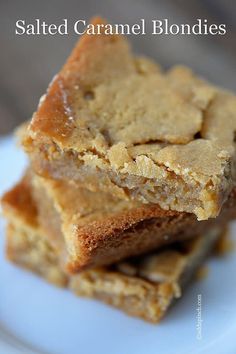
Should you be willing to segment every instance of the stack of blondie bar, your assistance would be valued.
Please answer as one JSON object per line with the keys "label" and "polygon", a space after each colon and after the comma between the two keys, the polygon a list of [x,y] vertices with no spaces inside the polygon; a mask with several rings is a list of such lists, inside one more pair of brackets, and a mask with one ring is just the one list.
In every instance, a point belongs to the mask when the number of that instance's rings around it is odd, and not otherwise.
{"label": "stack of blondie bar", "polygon": [[[204,260],[223,233],[229,221],[236,217],[235,162],[236,96],[218,88],[197,77],[188,68],[176,67],[165,72],[152,61],[144,57],[134,56],[125,38],[117,35],[108,35],[103,30],[101,34],[92,35],[86,34],[79,41],[60,73],[55,76],[30,123],[20,129],[21,142],[30,159],[30,165],[21,181],[2,197],[3,210],[8,221],[7,232],[7,255],[10,260],[39,274],[49,281],[61,286],[67,286],[78,295],[96,298],[122,309],[128,313],[153,322],[159,321],[175,298],[180,297],[184,286]],[[95,18],[93,24],[105,24],[101,18]]]}

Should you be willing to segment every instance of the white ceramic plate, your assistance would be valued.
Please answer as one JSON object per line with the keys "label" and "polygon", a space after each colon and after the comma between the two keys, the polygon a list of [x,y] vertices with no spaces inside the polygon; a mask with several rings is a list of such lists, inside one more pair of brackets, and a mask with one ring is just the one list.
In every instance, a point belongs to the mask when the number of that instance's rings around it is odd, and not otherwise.
{"label": "white ceramic plate", "polygon": [[[132,353],[139,354],[143,353],[154,354],[176,354],[195,353],[236,354],[236,255],[234,251],[224,259],[213,259],[208,262],[209,272],[207,278],[190,286],[181,300],[177,302],[160,325],[152,325],[135,318],[130,318],[121,312],[96,301],[77,298],[65,290],[58,289],[46,283],[41,279],[10,264],[4,258],[4,221],[0,220],[0,354],[7,354],[51,353],[58,354],[101,354],[128,354]],[[13,140],[11,138],[0,141],[0,193],[10,187],[21,175],[26,162],[23,153],[15,148]],[[201,307],[201,340],[197,329],[197,311]],[[232,239],[236,234],[236,223],[232,228]],[[201,306],[198,305],[198,295],[201,295]]]}

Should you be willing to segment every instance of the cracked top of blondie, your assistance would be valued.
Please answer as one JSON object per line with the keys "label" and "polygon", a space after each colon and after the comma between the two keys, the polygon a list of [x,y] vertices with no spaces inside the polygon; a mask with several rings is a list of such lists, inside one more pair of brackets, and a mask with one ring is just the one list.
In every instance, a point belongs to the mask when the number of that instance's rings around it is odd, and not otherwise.
{"label": "cracked top of blondie", "polygon": [[[55,76],[31,121],[24,143],[26,149],[32,157],[33,164],[37,167],[33,160],[45,160],[40,167],[40,173],[53,175],[53,177],[65,178],[59,167],[54,173],[49,165],[61,159],[72,159],[77,169],[87,167],[89,172],[100,171],[114,187],[112,193],[125,198],[132,198],[147,202],[159,203],[162,208],[195,213],[201,220],[216,216],[233,185],[235,170],[234,166],[236,119],[236,99],[233,94],[217,88],[194,75],[187,67],[176,67],[164,72],[154,63],[148,59],[134,56],[125,38],[117,35],[83,35],[78,43],[60,73]],[[98,23],[104,21],[97,17],[93,22]],[[95,185],[87,187],[94,189],[99,188]],[[106,189],[108,184],[104,183]]]}

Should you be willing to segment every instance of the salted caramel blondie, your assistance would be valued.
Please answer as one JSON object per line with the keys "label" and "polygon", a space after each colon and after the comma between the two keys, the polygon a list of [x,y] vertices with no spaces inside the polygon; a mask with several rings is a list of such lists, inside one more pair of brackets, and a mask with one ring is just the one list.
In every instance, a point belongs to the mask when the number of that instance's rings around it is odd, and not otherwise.
{"label": "salted caramel blondie", "polygon": [[[62,266],[57,249],[38,223],[37,212],[29,206],[31,202],[28,195],[24,193],[24,189],[16,189],[15,197],[8,201],[8,219],[6,253],[9,260],[40,275],[53,284],[68,288],[78,295],[98,299],[118,308],[130,315],[139,317],[150,322],[158,322],[163,317],[174,300],[182,296],[184,286],[194,273],[205,257],[209,253],[222,231],[220,227],[214,227],[205,234],[190,240],[166,247],[162,250],[156,251],[146,255],[127,260],[108,266],[90,270],[74,275],[70,275],[65,272]],[[23,200],[26,208],[21,208]]]}
{"label": "salted caramel blondie", "polygon": [[215,225],[223,226],[230,220],[236,217],[236,190],[232,191],[228,200],[225,204],[221,213],[216,219],[210,219],[206,221],[198,221],[193,214],[162,210],[157,204],[145,204],[138,202],[131,202],[115,198],[110,194],[99,192],[91,192],[83,188],[75,187],[73,183],[64,181],[47,179],[37,176],[29,170],[23,180],[10,191],[6,193],[2,200],[3,210],[6,216],[12,213],[11,206],[17,200],[20,208],[24,211],[26,203],[28,208],[36,209],[40,225],[58,253],[65,268],[72,273],[86,269],[101,266],[108,265],[131,256],[137,256],[154,250],[175,242],[191,238],[200,233],[206,233],[208,229]]}
{"label": "salted caramel blondie", "polygon": [[[232,93],[219,89],[196,76],[190,69],[183,67],[175,67],[167,71],[162,71],[158,65],[146,58],[134,56],[126,39],[117,35],[107,35],[103,34],[92,35],[86,34],[81,38],[64,66],[52,81],[46,94],[41,99],[37,110],[33,117],[23,141],[24,148],[30,155],[33,167],[37,173],[59,179],[71,179],[91,190],[104,190],[120,198],[139,200],[144,203],[158,203],[163,209],[182,211],[196,214],[199,220],[217,216],[235,183],[235,142],[236,120],[236,98]],[[103,23],[103,19],[95,18],[92,23]]]}

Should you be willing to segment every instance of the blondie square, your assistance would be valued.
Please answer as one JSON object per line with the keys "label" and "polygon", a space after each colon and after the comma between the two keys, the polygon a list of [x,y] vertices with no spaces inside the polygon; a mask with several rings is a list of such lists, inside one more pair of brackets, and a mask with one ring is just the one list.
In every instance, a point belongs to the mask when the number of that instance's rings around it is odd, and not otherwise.
{"label": "blondie square", "polygon": [[[58,251],[39,224],[36,209],[32,207],[31,200],[25,189],[15,189],[15,197],[8,201],[8,220],[6,253],[9,260],[40,275],[53,284],[71,289],[75,294],[100,300],[118,308],[130,315],[139,317],[151,322],[159,322],[174,300],[182,296],[184,286],[194,273],[205,257],[209,253],[222,231],[221,227],[213,227],[206,233],[193,239],[170,246],[158,251],[108,266],[90,270],[74,275],[69,275],[65,273],[58,255]],[[25,208],[22,208],[24,202]]]}
{"label": "blondie square", "polygon": [[223,227],[230,220],[236,216],[236,190],[233,190],[220,215],[215,219],[210,219],[206,221],[197,221],[196,215],[163,210],[156,204],[145,204],[137,202],[131,202],[120,199],[116,199],[109,194],[98,192],[91,192],[85,189],[79,188],[72,183],[64,181],[46,179],[35,175],[29,171],[20,183],[3,197],[2,201],[3,211],[8,218],[12,213],[12,204],[18,204],[18,211],[24,212],[25,208],[36,211],[40,226],[59,256],[64,268],[73,273],[85,269],[112,264],[128,257],[141,255],[175,242],[191,238],[201,233],[205,233],[213,226]]}
{"label": "blondie square", "polygon": [[[33,167],[38,174],[59,179],[71,179],[93,191],[103,190],[123,199],[139,200],[144,203],[158,203],[162,209],[193,213],[201,220],[217,216],[235,183],[235,160],[236,98],[232,93],[219,89],[196,76],[186,67],[175,67],[165,72],[150,60],[142,57],[134,56],[125,38],[117,35],[107,35],[103,33],[93,35],[85,34],[78,43],[64,66],[51,83],[45,96],[43,96],[29,126],[27,133],[23,140],[23,144],[31,159]],[[94,18],[93,24],[105,23],[101,18]]]}

